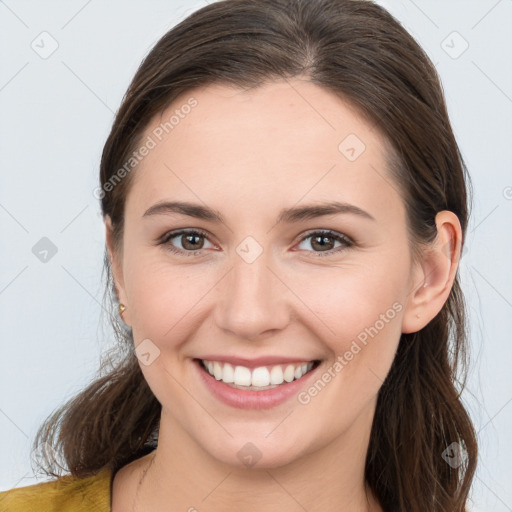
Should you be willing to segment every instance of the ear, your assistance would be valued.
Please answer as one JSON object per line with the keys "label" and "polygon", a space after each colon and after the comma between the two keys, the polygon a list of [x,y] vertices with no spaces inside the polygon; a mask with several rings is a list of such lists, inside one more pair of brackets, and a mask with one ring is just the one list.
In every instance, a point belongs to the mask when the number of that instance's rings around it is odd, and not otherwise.
{"label": "ear", "polygon": [[435,220],[437,229],[436,239],[423,250],[421,262],[417,263],[412,275],[411,288],[406,300],[406,306],[402,321],[402,333],[408,333],[417,332],[426,325],[439,313],[449,296],[459,263],[462,241],[462,231],[458,217],[451,211],[445,210],[437,213]]}
{"label": "ear", "polygon": [[112,274],[118,301],[127,307],[122,316],[122,319],[127,325],[131,325],[129,319],[129,305],[124,286],[124,281],[122,263],[122,248],[116,248],[114,242],[113,229],[111,219],[109,215],[105,215],[106,245],[111,267]]}

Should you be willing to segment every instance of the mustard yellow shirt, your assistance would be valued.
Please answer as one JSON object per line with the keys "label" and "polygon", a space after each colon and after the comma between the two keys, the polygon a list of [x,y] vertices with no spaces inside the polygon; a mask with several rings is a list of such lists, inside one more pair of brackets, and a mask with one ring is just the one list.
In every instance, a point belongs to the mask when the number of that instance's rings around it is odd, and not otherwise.
{"label": "mustard yellow shirt", "polygon": [[95,475],[83,478],[74,478],[70,475],[63,476],[58,479],[0,492],[0,512],[111,512],[111,493],[112,475],[110,469],[104,469]]}

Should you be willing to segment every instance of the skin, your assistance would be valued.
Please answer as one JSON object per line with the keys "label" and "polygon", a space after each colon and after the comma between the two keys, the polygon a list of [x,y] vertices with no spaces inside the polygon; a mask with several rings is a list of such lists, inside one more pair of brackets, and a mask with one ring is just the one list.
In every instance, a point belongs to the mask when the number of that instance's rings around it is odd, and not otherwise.
{"label": "skin", "polygon": [[[155,452],[122,468],[114,478],[112,511],[141,510],[258,511],[382,511],[364,481],[364,466],[378,392],[393,361],[401,333],[418,331],[440,311],[450,292],[460,257],[461,228],[457,217],[449,210],[437,213],[438,238],[423,250],[421,261],[413,261],[408,240],[405,205],[385,166],[386,140],[349,105],[327,91],[303,79],[276,82],[245,92],[221,84],[186,92],[146,128],[147,135],[193,95],[199,104],[138,164],[125,206],[125,229],[120,252],[114,249],[110,220],[106,218],[107,243],[119,299],[127,307],[122,319],[132,327],[135,345],[148,338],[161,352],[150,365],[140,364],[146,380],[162,406],[159,444]],[[326,372],[365,328],[372,326],[396,302],[401,309],[306,406],[294,397],[276,408],[262,411],[236,409],[220,403],[195,376],[192,359],[211,352],[250,357],[276,355],[322,360],[319,376]],[[291,223],[276,223],[280,209],[330,201],[348,202],[370,213],[375,221],[352,214],[332,214]],[[213,208],[224,216],[223,224],[174,213],[142,216],[149,207],[162,200],[188,201]],[[356,134],[367,148],[355,161],[350,161],[337,148],[348,134]],[[242,259],[235,249],[249,235],[264,249],[252,264]],[[193,247],[181,235],[160,246],[156,244],[166,233],[184,228],[205,230],[209,237],[192,239]],[[327,229],[349,237],[355,243],[349,247],[329,237],[326,250],[314,242],[313,231]],[[249,441],[262,453],[254,466],[245,467],[236,454]],[[200,252],[191,256],[174,254],[168,249],[171,244],[185,252],[197,247]]]}

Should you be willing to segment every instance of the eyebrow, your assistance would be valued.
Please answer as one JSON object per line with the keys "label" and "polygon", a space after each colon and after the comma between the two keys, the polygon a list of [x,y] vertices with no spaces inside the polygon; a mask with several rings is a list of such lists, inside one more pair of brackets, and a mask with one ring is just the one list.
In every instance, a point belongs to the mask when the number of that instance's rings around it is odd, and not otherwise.
{"label": "eyebrow", "polygon": [[[322,216],[338,214],[349,214],[356,215],[369,220],[377,221],[372,215],[364,210],[352,204],[337,202],[327,202],[329,203],[312,204],[298,207],[294,207],[281,210],[276,223],[294,223]],[[193,203],[178,201],[163,201],[155,204],[146,210],[142,217],[145,217],[160,214],[166,215],[175,213],[203,220],[220,223],[225,223],[223,216],[217,211],[208,207]]]}

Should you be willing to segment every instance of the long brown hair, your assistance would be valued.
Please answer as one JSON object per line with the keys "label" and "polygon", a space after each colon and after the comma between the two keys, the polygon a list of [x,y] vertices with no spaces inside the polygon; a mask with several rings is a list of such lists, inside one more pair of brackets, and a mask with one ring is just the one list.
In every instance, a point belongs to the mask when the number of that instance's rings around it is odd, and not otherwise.
{"label": "long brown hair", "polygon": [[[451,128],[440,81],[431,60],[398,21],[380,6],[368,0],[221,0],[199,9],[166,33],[143,60],[123,99],[102,153],[99,188],[103,213],[112,219],[114,239],[119,248],[122,240],[125,202],[135,171],[118,173],[140,145],[144,131],[155,114],[162,112],[178,95],[216,82],[251,89],[272,80],[286,80],[299,75],[350,103],[387,138],[389,171],[400,188],[408,213],[408,225],[412,250],[436,238],[435,215],[442,210],[450,210],[459,217],[464,238],[468,222],[470,198],[470,180]],[[418,332],[402,335],[392,367],[379,393],[366,462],[366,479],[385,511],[415,511],[464,512],[476,465],[477,447],[474,427],[460,399],[467,372],[466,314],[464,300],[457,275],[448,299],[436,317]],[[154,448],[162,408],[144,380],[133,347],[133,338],[116,313],[116,295],[108,255],[105,250],[106,293],[104,299],[120,343],[104,360],[96,380],[48,418],[38,431],[33,447],[43,447],[44,472],[55,477],[57,465],[78,477],[91,475],[108,466],[114,471]]]}

